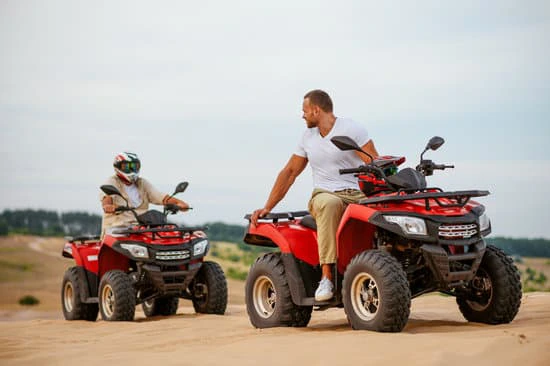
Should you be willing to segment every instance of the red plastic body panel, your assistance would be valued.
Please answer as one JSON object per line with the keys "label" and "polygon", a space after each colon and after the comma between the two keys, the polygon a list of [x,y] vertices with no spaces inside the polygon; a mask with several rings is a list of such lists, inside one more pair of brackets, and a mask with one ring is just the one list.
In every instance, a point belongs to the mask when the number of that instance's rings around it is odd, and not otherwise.
{"label": "red plastic body panel", "polygon": [[305,227],[299,224],[300,220],[294,220],[275,223],[269,222],[259,222],[257,226],[249,225],[248,234],[257,235],[268,238],[279,247],[282,253],[291,253],[296,257],[314,266],[319,265],[319,259],[317,243],[317,235],[316,231]]}
{"label": "red plastic body panel", "polygon": [[344,273],[346,267],[353,257],[357,254],[373,247],[373,237],[375,230],[375,226],[369,223],[368,220],[377,210],[371,208],[363,205],[351,204],[346,209],[343,215],[336,235],[337,241],[337,268],[340,273]]}
{"label": "red plastic body panel", "polygon": [[98,264],[99,252],[101,245],[99,241],[97,242],[77,243],[73,242],[71,243],[72,249],[72,255],[75,261],[76,265],[84,267],[86,270],[96,274],[98,273]]}

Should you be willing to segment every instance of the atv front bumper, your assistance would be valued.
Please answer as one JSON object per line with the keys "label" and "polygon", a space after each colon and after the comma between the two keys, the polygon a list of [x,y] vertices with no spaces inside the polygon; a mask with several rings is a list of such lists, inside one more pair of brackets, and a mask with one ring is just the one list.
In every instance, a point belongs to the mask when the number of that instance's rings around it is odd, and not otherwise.
{"label": "atv front bumper", "polygon": [[[429,244],[424,244],[420,247],[424,258],[438,283],[443,287],[453,287],[469,281],[473,279],[478,269],[486,249],[485,241],[482,239],[474,244],[469,246],[469,252],[461,254],[448,254],[442,246]],[[455,270],[460,267],[463,270]],[[469,268],[466,270],[463,268]]]}
{"label": "atv front bumper", "polygon": [[171,293],[180,293],[187,289],[193,279],[194,279],[202,264],[201,262],[197,263],[189,264],[187,270],[179,270],[163,271],[160,266],[153,264],[143,264],[142,269],[147,278],[158,292],[163,295]]}

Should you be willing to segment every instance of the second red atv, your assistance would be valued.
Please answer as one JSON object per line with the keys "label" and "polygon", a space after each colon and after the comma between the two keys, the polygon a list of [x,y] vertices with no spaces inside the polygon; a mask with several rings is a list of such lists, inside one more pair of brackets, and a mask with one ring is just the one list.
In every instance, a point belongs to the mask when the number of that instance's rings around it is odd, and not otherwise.
{"label": "second red atv", "polygon": [[[176,213],[179,208],[175,205],[166,205],[163,213],[151,210],[139,215],[130,207],[118,207],[117,211],[133,211],[138,225],[108,230],[102,241],[98,236],[85,236],[72,238],[65,244],[62,255],[75,260],[76,266],[69,268],[64,275],[61,292],[61,300],[64,317],[68,320],[82,320],[95,321],[99,311],[104,321],[129,321],[134,319],[136,305],[141,304],[146,317],[158,315],[172,315],[176,313],[180,298],[191,300],[197,313],[224,314],[227,303],[227,283],[222,269],[217,263],[203,260],[209,249],[209,243],[204,231],[207,227],[183,227],[167,222],[167,213]],[[105,185],[100,188],[108,195],[121,195],[115,186]],[[187,181],[178,185],[173,195],[183,192],[187,186]]]}
{"label": "second red atv", "polygon": [[[246,282],[246,305],[251,324],[258,328],[282,326],[304,327],[309,323],[313,309],[322,310],[331,307],[343,307],[352,328],[388,332],[400,332],[409,319],[411,299],[423,294],[436,291],[454,296],[461,312],[468,321],[496,324],[511,322],[518,312],[522,294],[519,273],[513,262],[502,250],[487,244],[484,239],[492,230],[484,206],[470,199],[489,195],[488,191],[471,190],[447,192],[435,187],[428,188],[425,177],[433,174],[434,169],[453,168],[423,159],[425,151],[438,149],[445,140],[435,136],[429,142],[416,169],[406,168],[399,171],[397,167],[405,161],[405,157],[384,157],[356,168],[340,170],[340,174],[357,174],[360,188],[368,198],[346,208],[337,231],[337,261],[334,272],[335,294],[333,299],[323,302],[314,301],[314,293],[321,276],[317,243],[316,223],[307,211],[272,213],[261,219],[257,226],[249,225],[244,240],[248,244],[275,248],[280,251],[261,255],[251,267]],[[350,137],[338,136],[330,140],[342,150],[356,150],[366,154]]]}

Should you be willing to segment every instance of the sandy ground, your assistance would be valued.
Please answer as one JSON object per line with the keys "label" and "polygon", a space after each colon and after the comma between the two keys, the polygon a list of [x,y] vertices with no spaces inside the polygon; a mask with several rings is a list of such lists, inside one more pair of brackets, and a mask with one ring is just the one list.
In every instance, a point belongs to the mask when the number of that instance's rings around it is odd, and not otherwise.
{"label": "sandy ground", "polygon": [[[13,254],[13,240],[9,243],[0,241],[0,258],[4,263],[20,255],[26,259],[31,252],[36,263],[33,268],[40,273],[40,279],[32,272],[35,282],[24,276],[0,283],[0,365],[94,365],[107,362],[111,364],[214,365],[350,365],[383,364],[437,365],[550,365],[550,293],[529,293],[524,296],[519,314],[511,324],[495,326],[465,322],[453,298],[432,294],[413,299],[410,319],[403,332],[388,334],[350,330],[343,309],[332,309],[313,313],[312,320],[307,328],[282,328],[258,330],[250,325],[243,302],[244,282],[229,280],[230,302],[226,314],[222,316],[195,314],[190,303],[183,300],[175,316],[146,319],[138,307],[135,322],[113,323],[106,322],[64,321],[59,306],[59,288],[63,269],[71,265],[70,261],[47,253],[60,253],[60,241],[17,237],[17,246],[26,250]],[[43,296],[52,291],[51,297],[40,297],[42,303],[31,310],[13,304],[12,298],[32,289],[43,291]]]}

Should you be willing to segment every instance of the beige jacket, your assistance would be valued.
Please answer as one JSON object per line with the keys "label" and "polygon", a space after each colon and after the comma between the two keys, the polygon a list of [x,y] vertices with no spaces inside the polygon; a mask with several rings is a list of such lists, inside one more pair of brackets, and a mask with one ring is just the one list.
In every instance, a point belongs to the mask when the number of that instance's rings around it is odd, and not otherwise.
{"label": "beige jacket", "polygon": [[[163,205],[163,199],[168,195],[157,190],[150,182],[143,178],[138,178],[136,184],[142,201],[140,206],[136,208],[135,212],[139,215],[147,211],[150,203],[159,205]],[[137,223],[133,213],[129,211],[111,214],[103,212],[102,229],[101,234],[102,238],[106,229],[117,226],[127,226]],[[129,200],[124,183],[114,174],[113,176],[109,177],[105,184],[115,186],[121,193],[125,199]],[[118,195],[112,195],[113,202],[116,207],[121,206],[126,206],[126,202]],[[100,195],[99,198],[101,202],[106,195],[104,192],[100,191]]]}

